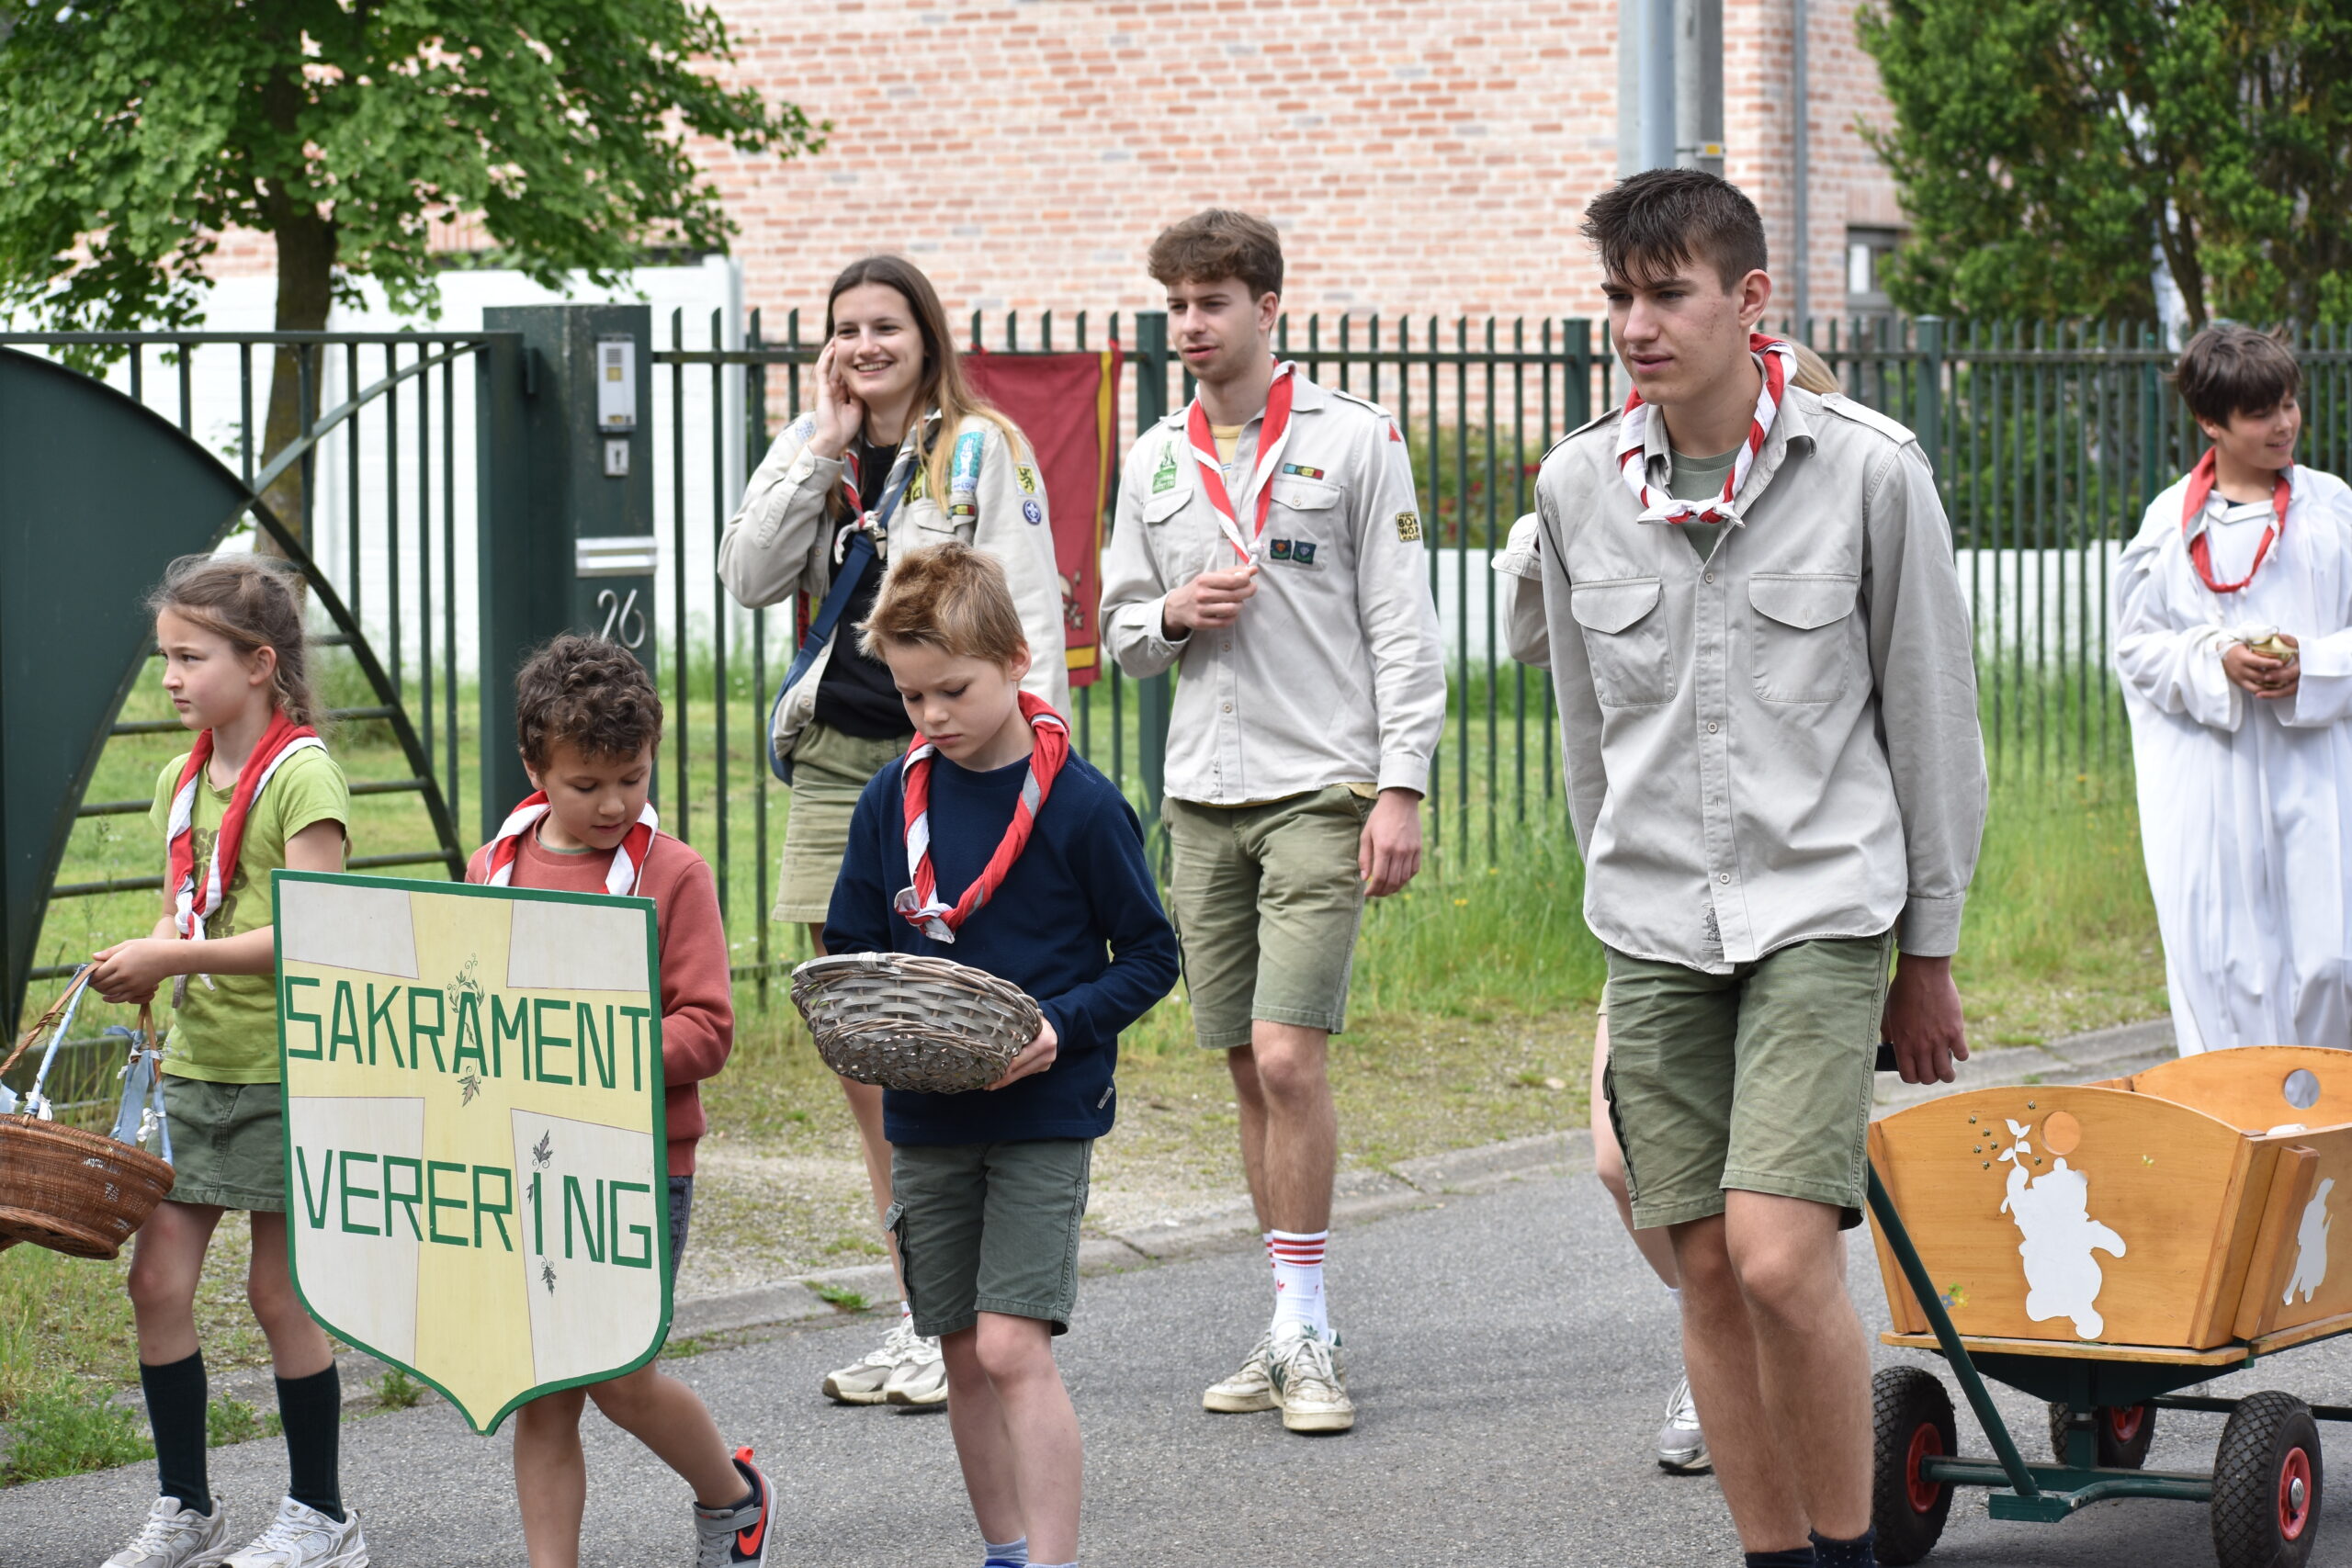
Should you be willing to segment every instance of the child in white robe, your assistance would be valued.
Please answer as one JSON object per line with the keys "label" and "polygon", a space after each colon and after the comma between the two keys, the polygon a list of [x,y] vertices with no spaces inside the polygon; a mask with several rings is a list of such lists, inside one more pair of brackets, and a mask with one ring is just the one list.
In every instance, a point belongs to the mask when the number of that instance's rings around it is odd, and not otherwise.
{"label": "child in white robe", "polygon": [[2132,721],[2146,863],[2164,945],[2174,1021],[2181,1053],[2270,1043],[2352,1047],[2352,491],[2342,479],[2292,461],[2301,425],[2299,366],[2278,341],[2239,326],[2221,326],[2198,333],[2176,367],[2175,384],[2211,446],[2188,475],[2156,497],[2120,560],[2113,592],[2115,657]]}

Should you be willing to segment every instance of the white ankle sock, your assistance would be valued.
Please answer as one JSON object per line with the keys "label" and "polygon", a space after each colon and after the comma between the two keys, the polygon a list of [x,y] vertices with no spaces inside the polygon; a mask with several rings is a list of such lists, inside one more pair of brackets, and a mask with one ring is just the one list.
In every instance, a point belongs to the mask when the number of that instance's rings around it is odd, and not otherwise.
{"label": "white ankle sock", "polygon": [[1329,1328],[1323,1277],[1323,1264],[1329,1233],[1328,1229],[1315,1233],[1292,1233],[1277,1230],[1267,1233],[1275,1287],[1273,1326],[1277,1329],[1290,1322],[1312,1326],[1318,1335],[1329,1337]]}
{"label": "white ankle sock", "polygon": [[1023,1564],[1028,1562],[1028,1539],[1024,1535],[1014,1541],[1003,1543],[983,1541],[985,1556],[988,1562]]}
{"label": "white ankle sock", "polygon": [[911,1322],[911,1312],[910,1302],[906,1298],[902,1297],[900,1303],[902,1324]]}

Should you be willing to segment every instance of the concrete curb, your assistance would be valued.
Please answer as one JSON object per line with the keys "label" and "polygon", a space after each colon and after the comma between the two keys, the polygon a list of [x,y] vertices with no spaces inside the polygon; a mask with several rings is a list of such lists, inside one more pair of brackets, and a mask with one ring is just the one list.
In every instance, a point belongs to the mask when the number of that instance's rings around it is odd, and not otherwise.
{"label": "concrete curb", "polygon": [[[1486,1191],[1508,1183],[1590,1168],[1592,1142],[1586,1129],[1568,1129],[1415,1158],[1390,1167],[1344,1169],[1337,1181],[1334,1223],[1349,1225],[1427,1205],[1445,1196]],[[2127,1075],[2174,1055],[2174,1034],[2168,1019],[2092,1032],[2035,1046],[1988,1048],[1960,1066],[1954,1085],[1910,1086],[1888,1078],[1879,1085],[1877,1114],[1883,1115],[1949,1093],[2029,1081],[2081,1082]],[[677,1302],[671,1332],[673,1339],[784,1330],[859,1314],[835,1305],[818,1292],[853,1292],[879,1306],[891,1301],[895,1284],[888,1265],[867,1263]],[[1222,1252],[1252,1250],[1260,1245],[1259,1228],[1248,1200],[1238,1201],[1168,1223],[1089,1235],[1080,1243],[1080,1269],[1085,1276],[1117,1272]],[[277,1407],[271,1372],[265,1368],[219,1375],[214,1396],[236,1398],[265,1414]],[[339,1358],[345,1404],[372,1404],[386,1364],[355,1351]]]}

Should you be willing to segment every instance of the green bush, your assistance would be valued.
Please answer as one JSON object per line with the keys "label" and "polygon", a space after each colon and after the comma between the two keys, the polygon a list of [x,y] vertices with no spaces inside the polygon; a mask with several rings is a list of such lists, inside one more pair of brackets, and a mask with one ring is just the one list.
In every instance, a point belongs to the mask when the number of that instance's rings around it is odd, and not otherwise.
{"label": "green bush", "polygon": [[103,1390],[62,1375],[19,1399],[12,1415],[13,1438],[1,1478],[10,1484],[56,1478],[119,1466],[153,1457],[153,1450],[137,1410],[110,1402]]}

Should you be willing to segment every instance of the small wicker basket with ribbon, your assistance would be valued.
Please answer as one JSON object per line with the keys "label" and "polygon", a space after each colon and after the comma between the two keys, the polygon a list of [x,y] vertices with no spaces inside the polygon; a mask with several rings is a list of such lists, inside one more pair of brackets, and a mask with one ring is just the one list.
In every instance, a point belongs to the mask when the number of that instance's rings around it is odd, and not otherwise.
{"label": "small wicker basket with ribbon", "polygon": [[793,972],[791,993],[827,1065],[843,1077],[889,1089],[929,1093],[956,1093],[980,1089],[996,1080],[1041,1028],[1042,1017],[1034,998],[998,976],[941,958],[885,952],[826,956],[801,964]]}
{"label": "small wicker basket with ribbon", "polygon": [[[162,1054],[149,1006],[142,1005],[137,1032],[113,1028],[106,1032],[129,1043],[123,1092],[112,1135],[56,1123],[45,1090],[47,1079],[87,985],[93,966],[84,966],[65,991],[25,1032],[0,1069],[3,1076],[45,1034],[49,1041],[31,1089],[21,1100],[0,1088],[0,1249],[24,1240],[74,1257],[111,1259],[173,1188],[174,1177],[158,1064]],[[153,1137],[161,1154],[137,1146]]]}

